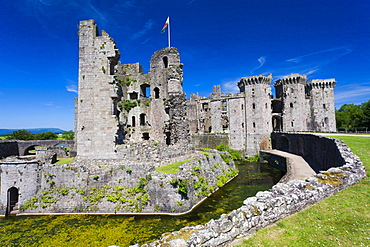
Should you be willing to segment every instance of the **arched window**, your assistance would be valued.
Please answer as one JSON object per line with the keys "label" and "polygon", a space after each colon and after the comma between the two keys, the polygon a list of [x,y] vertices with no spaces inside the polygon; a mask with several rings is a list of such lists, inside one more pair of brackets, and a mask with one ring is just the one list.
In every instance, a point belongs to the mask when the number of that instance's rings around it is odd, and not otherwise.
{"label": "arched window", "polygon": [[160,96],[160,92],[159,88],[155,87],[157,88],[154,88],[155,99],[158,99]]}
{"label": "arched window", "polygon": [[166,56],[163,57],[164,68],[168,68],[168,57]]}

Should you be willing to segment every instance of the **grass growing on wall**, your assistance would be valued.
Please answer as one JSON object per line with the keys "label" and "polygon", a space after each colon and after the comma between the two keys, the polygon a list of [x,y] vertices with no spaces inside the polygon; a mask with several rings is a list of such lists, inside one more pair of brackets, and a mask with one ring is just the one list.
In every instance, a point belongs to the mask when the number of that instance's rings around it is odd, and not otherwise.
{"label": "grass growing on wall", "polygon": [[57,162],[54,164],[69,164],[75,159],[73,158],[59,158]]}
{"label": "grass growing on wall", "polygon": [[307,209],[292,216],[279,221],[272,227],[259,230],[252,238],[245,240],[241,246],[370,246],[370,172],[370,137],[336,136],[334,137],[344,141],[356,155],[358,155],[364,164],[367,172],[367,177],[358,183],[312,206]]}
{"label": "grass growing on wall", "polygon": [[166,166],[158,167],[154,170],[157,172],[164,173],[175,173],[179,172],[179,166],[182,164],[192,160],[194,158],[190,158],[192,159],[189,159],[182,161],[167,165]]}

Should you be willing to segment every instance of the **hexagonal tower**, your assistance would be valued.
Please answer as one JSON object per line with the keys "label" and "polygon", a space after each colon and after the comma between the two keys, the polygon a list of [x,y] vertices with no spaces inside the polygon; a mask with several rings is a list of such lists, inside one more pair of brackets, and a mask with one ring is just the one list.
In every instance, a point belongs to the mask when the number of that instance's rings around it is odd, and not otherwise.
{"label": "hexagonal tower", "polygon": [[85,158],[106,159],[115,158],[115,151],[116,135],[118,130],[117,119],[117,109],[116,104],[118,100],[116,92],[114,76],[114,68],[120,56],[120,54],[113,39],[107,33],[103,31],[101,36],[99,36],[97,26],[93,20],[80,21],[79,30],[79,61],[78,96],[76,110],[76,135],[77,157],[81,159]]}
{"label": "hexagonal tower", "polygon": [[330,79],[319,79],[308,81],[306,85],[306,94],[309,98],[309,103],[311,112],[311,120],[308,127],[310,131],[329,132],[336,132],[335,110],[334,101],[334,89],[336,82],[334,78]]}
{"label": "hexagonal tower", "polygon": [[291,74],[281,79],[277,80],[274,86],[276,90],[276,96],[281,102],[281,123],[282,131],[306,131],[308,126],[309,118],[309,108],[308,103],[306,99],[305,92],[305,85],[307,81],[307,77],[305,75],[295,74]]}
{"label": "hexagonal tower", "polygon": [[[271,105],[271,91],[270,84],[273,79],[271,73],[268,77],[263,75],[241,78],[238,85],[240,92],[244,92],[245,130],[246,134],[245,143],[246,149],[248,156],[252,156],[262,149],[266,149],[270,147],[269,137],[272,130],[271,116],[272,112]],[[232,138],[233,132],[230,128],[230,138]],[[241,105],[242,109],[243,105]],[[238,127],[238,125],[234,127]]]}

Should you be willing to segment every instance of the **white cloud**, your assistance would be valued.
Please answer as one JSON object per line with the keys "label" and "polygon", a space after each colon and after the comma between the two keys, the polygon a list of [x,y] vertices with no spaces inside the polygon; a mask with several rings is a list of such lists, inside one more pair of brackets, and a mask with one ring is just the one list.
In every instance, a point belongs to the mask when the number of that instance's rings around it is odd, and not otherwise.
{"label": "white cloud", "polygon": [[78,93],[78,87],[77,83],[71,80],[68,80],[66,88],[67,91],[71,92]]}
{"label": "white cloud", "polygon": [[265,56],[261,56],[257,61],[259,62],[259,66],[256,67],[251,70],[250,73],[253,74],[255,70],[256,70],[260,68],[264,65],[266,61],[266,57]]}
{"label": "white cloud", "polygon": [[154,23],[154,21],[150,19],[145,22],[147,23],[145,23],[143,28],[139,31],[135,33],[130,37],[133,39],[137,39],[144,35],[153,27]]}
{"label": "white cloud", "polygon": [[370,99],[370,83],[362,83],[358,84],[352,84],[344,86],[338,87],[336,88],[335,93],[335,101],[337,108],[342,105],[345,104],[358,104],[366,102]]}
{"label": "white cloud", "polygon": [[238,86],[237,85],[237,84],[240,80],[240,78],[235,78],[237,79],[230,80],[222,83],[222,90],[220,91],[224,92],[228,92],[233,93],[240,92],[240,90]]}

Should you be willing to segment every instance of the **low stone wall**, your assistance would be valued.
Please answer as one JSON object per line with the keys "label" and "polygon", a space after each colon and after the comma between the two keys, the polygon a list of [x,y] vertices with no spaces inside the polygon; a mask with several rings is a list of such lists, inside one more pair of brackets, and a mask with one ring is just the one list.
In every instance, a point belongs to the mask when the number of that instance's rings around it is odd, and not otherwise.
{"label": "low stone wall", "polygon": [[[337,153],[339,154],[343,162],[335,164],[339,167],[333,167],[326,171],[323,171],[305,180],[294,180],[287,183],[278,183],[271,189],[267,191],[259,192],[253,197],[247,198],[241,207],[228,214],[223,214],[218,220],[212,220],[205,224],[183,228],[177,232],[163,234],[160,240],[147,244],[142,245],[142,247],[157,246],[222,246],[236,239],[244,236],[256,230],[264,227],[276,221],[301,210],[356,183],[365,177],[366,173],[363,165],[359,158],[341,141],[330,138],[326,138],[325,143],[330,143],[335,144]],[[316,144],[307,142],[306,145]],[[340,161],[340,159],[335,159],[335,161]]]}
{"label": "low stone wall", "polygon": [[[38,191],[19,202],[21,214],[73,214],[77,213],[86,214],[132,214],[136,213],[157,214],[180,214],[188,211],[237,174],[234,163],[229,155],[224,153],[222,158],[219,151],[211,150],[203,153],[195,152],[191,158],[183,157],[182,161],[187,161],[180,165],[178,173],[160,173],[155,171],[156,163],[133,163],[110,160],[84,160],[66,165],[45,164],[39,167],[37,174],[33,174],[33,178],[28,178],[26,172],[17,172],[18,165],[14,165],[12,170],[10,166],[7,171],[11,172],[12,180],[17,181],[16,187],[20,186],[18,181],[25,185],[31,181]],[[6,173],[1,173],[3,180],[11,181]],[[23,194],[23,189],[19,188],[19,193]],[[227,155],[228,165],[224,160]]]}
{"label": "low stone wall", "polygon": [[228,145],[229,141],[229,139],[228,134],[198,134],[200,135],[195,135],[191,136],[191,141],[193,145],[197,148],[209,148],[213,149],[221,143]]}

